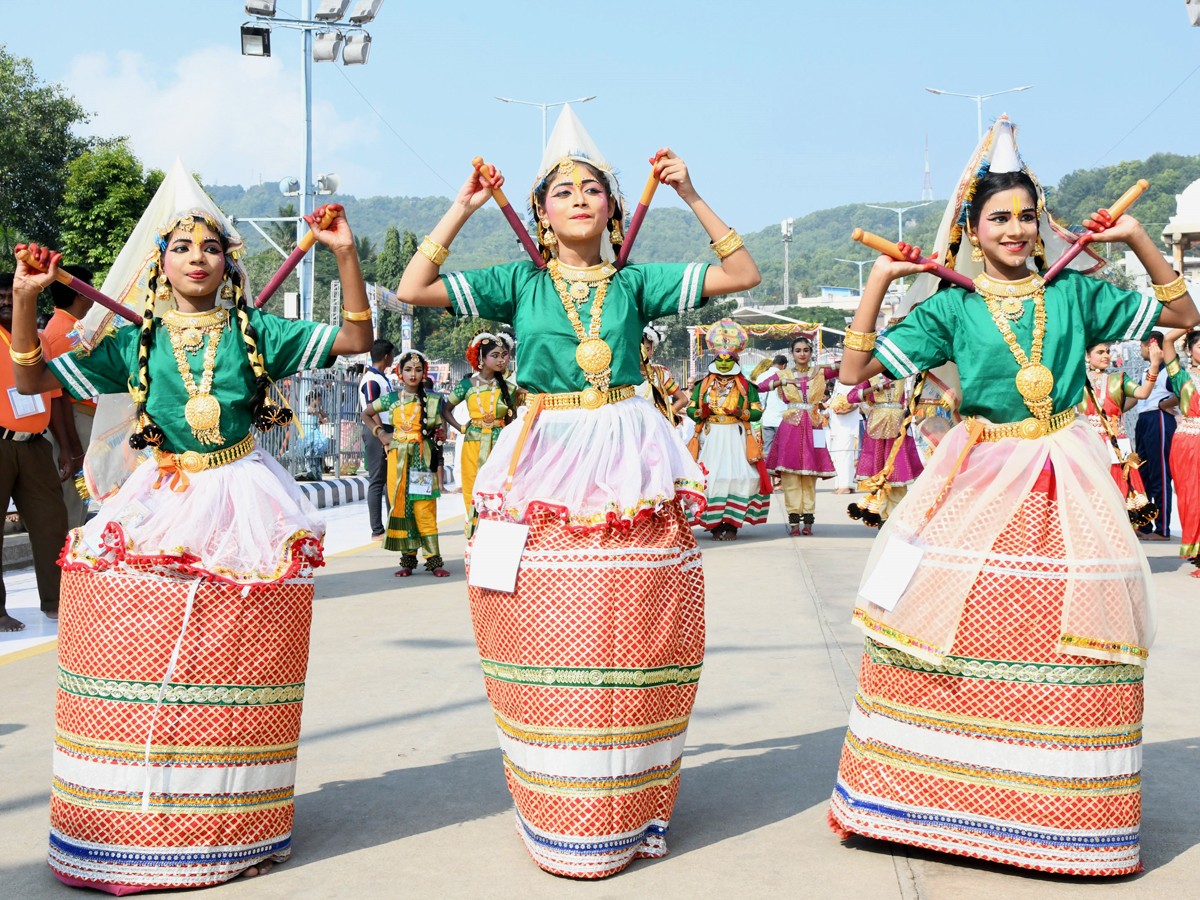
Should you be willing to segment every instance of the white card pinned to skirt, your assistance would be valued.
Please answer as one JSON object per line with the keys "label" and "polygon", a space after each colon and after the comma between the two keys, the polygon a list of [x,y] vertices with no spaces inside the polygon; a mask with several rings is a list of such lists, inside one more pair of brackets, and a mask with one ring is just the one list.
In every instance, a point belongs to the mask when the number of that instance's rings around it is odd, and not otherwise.
{"label": "white card pinned to skirt", "polygon": [[826,431],[823,429],[814,429],[812,433],[813,437],[813,444],[815,449],[825,448],[827,444],[826,441]]}
{"label": "white card pinned to skirt", "polygon": [[890,611],[894,609],[912,581],[925,552],[923,547],[911,543],[893,535],[889,535],[885,546],[870,576],[858,591],[860,598]]}
{"label": "white card pinned to skirt", "polygon": [[530,530],[528,525],[485,518],[480,518],[472,540],[468,583],[472,586],[509,593],[513,593],[523,550]]}

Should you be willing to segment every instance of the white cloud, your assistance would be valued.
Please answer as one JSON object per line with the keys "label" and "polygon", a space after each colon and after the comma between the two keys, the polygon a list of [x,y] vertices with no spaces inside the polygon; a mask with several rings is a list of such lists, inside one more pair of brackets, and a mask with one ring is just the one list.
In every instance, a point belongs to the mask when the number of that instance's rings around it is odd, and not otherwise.
{"label": "white cloud", "polygon": [[[303,165],[303,87],[296,60],[246,57],[229,48],[209,47],[183,55],[170,69],[157,69],[141,53],[85,54],[74,59],[65,82],[68,91],[94,116],[82,132],[103,137],[128,136],[133,150],[145,166],[166,170],[177,156],[208,183],[252,185],[260,180],[272,183],[286,176],[300,177]],[[374,137],[374,124],[344,117],[332,102],[313,100],[314,177],[323,171],[337,171],[349,193],[364,193],[362,185],[350,185],[346,178],[357,148]]]}

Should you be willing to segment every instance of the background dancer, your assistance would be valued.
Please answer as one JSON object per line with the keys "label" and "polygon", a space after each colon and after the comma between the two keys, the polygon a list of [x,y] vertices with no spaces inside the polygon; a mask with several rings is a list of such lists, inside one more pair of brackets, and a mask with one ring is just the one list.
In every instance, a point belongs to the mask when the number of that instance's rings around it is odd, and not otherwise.
{"label": "background dancer", "polygon": [[884,471],[897,439],[903,434],[901,447],[894,457],[893,467],[886,480],[889,487],[884,493],[886,500],[876,512],[883,522],[906,495],[908,485],[915,481],[924,468],[915,440],[904,426],[908,405],[907,379],[894,380],[882,375],[859,384],[850,390],[847,400],[852,404],[864,404],[866,415],[862,443],[855,475],[860,479],[870,479]]}
{"label": "background dancer", "polygon": [[322,207],[306,220],[337,259],[345,304],[341,328],[271,316],[252,307],[239,257],[243,242],[226,218],[177,161],[105,279],[104,293],[143,311],[142,324],[104,336],[110,312],[94,307],[83,324],[92,343],[42,364],[34,328],[36,295],[54,280],[57,254],[31,247],[43,275],[18,262],[12,348],[23,393],[62,386],[77,399],[128,391],[135,405],[130,445],[146,455],[90,522],[71,532],[63,556],[62,610],[58,643],[60,669],[49,863],[62,882],[116,893],[208,885],[259,872],[290,855],[295,767],[309,640],[313,569],[322,564],[323,523],[278,462],[256,447],[252,430],[288,424],[292,412],[268,400],[268,382],[371,347],[371,319],[352,234],[343,215],[321,229]]}
{"label": "background dancer", "polygon": [[703,476],[659,411],[632,394],[641,377],[639,343],[650,319],[696,309],[706,297],[742,291],[759,283],[758,269],[742,243],[697,194],[684,161],[667,149],[654,154],[653,176],[676,190],[709,235],[722,267],[701,264],[613,266],[614,244],[622,239],[622,204],[615,176],[568,105],[564,107],[538,170],[531,202],[544,269],[525,261],[438,277],[452,241],[466,222],[504,183],[500,173],[478,167],[407,267],[397,292],[401,300],[514,324],[518,346],[518,383],[531,393],[522,419],[504,432],[477,477],[475,492],[481,523],[468,554],[474,554],[488,519],[519,521],[530,526],[513,594],[471,586],[472,617],[521,837],[538,865],[555,873],[584,878],[612,875],[638,856],[661,856],[677,792],[684,740],[703,657],[703,580],[700,557],[683,504],[703,504]]}
{"label": "background dancer", "polygon": [[688,396],[680,387],[667,367],[653,361],[653,354],[664,337],[661,329],[654,325],[647,325],[643,331],[641,348],[642,362],[642,370],[645,380],[637,386],[637,395],[652,402],[673,426],[678,424],[682,413],[688,405]]}
{"label": "background dancer", "polygon": [[[964,172],[938,232],[937,253],[947,266],[975,279],[973,293],[921,274],[908,299],[928,296],[875,344],[874,327],[885,290],[896,279],[933,269],[905,246],[910,262],[878,258],[847,337],[842,379],[858,381],[884,373],[897,380],[953,360],[958,365],[963,421],[948,433],[875,542],[853,619],[869,635],[829,816],[834,829],[1024,867],[1071,874],[1118,875],[1139,870],[1142,673],[1155,628],[1149,569],[1109,473],[1105,450],[1074,410],[1085,388],[1080,359],[1087,344],[1144,337],[1157,321],[1190,326],[1200,319],[1184,285],[1134,218],[1096,213],[1088,222],[1099,241],[1125,241],[1157,284],[1158,301],[1068,269],[1048,284],[1028,267],[1054,261],[1068,247],[1045,207],[1044,195],[1017,155],[1012,126],[1003,116],[989,131]],[[897,584],[896,558],[916,568]]]}
{"label": "background dancer", "polygon": [[[1200,578],[1200,332],[1179,329],[1168,332],[1165,338],[1164,353],[1171,385],[1178,395],[1181,413],[1173,439],[1170,460],[1170,470],[1179,504],[1179,515],[1182,532],[1179,555],[1198,567],[1191,573],[1191,577]],[[1174,343],[1186,335],[1185,347],[1190,367],[1185,371],[1180,365]]]}

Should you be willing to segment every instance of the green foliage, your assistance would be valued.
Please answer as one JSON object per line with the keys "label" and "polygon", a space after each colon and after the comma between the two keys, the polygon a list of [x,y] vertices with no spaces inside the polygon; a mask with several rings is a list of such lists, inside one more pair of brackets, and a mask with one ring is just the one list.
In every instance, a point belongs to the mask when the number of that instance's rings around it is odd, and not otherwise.
{"label": "green foliage", "polygon": [[39,82],[30,60],[10,55],[0,43],[0,267],[13,268],[12,246],[24,238],[57,247],[59,241],[58,209],[66,187],[66,163],[88,148],[88,142],[73,133],[73,126],[88,121],[87,112],[59,86]]}
{"label": "green foliage", "polygon": [[160,170],[145,172],[124,139],[101,142],[67,163],[65,191],[58,209],[61,226],[59,246],[67,263],[83,263],[93,270],[99,285],[164,177]]}

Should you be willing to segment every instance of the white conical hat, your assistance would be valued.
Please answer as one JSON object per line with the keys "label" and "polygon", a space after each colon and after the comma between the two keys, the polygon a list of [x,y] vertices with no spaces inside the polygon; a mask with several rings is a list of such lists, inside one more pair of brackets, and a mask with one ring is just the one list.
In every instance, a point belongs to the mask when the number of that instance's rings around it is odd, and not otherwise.
{"label": "white conical hat", "polygon": [[[1023,162],[1017,149],[1016,126],[1005,115],[1001,115],[984,136],[961,175],[953,195],[947,206],[932,247],[923,248],[924,256],[930,256],[936,250],[940,262],[973,279],[983,271],[983,264],[971,260],[969,250],[963,243],[964,232],[978,179],[991,172],[1000,173],[1023,171],[1033,180],[1037,194],[1036,201],[1039,220],[1039,232],[1045,248],[1044,259],[1048,268],[1075,242],[1075,237],[1058,226],[1046,208],[1044,192],[1038,180]],[[901,315],[905,315],[916,305],[935,293],[939,287],[939,277],[932,272],[917,276],[905,294],[901,306]],[[1067,268],[1089,273],[1103,266],[1106,262],[1087,247]]]}
{"label": "white conical hat", "polygon": [[586,162],[603,173],[608,180],[610,188],[614,194],[620,192],[611,166],[605,158],[569,104],[564,104],[546,145],[535,183],[539,184],[552,171],[566,160],[574,160]]}
{"label": "white conical hat", "polygon": [[[162,240],[181,218],[195,216],[210,221],[225,238],[229,263],[239,269],[248,303],[251,296],[239,258],[243,248],[243,240],[230,221],[177,158],[110,268],[101,288],[103,293],[141,313],[148,288],[147,279],[154,264],[160,260],[163,247]],[[125,321],[97,303],[80,322],[78,328],[83,345],[91,347],[110,324],[125,325]],[[156,308],[156,315],[166,310]],[[230,301],[217,301],[228,306]]]}

